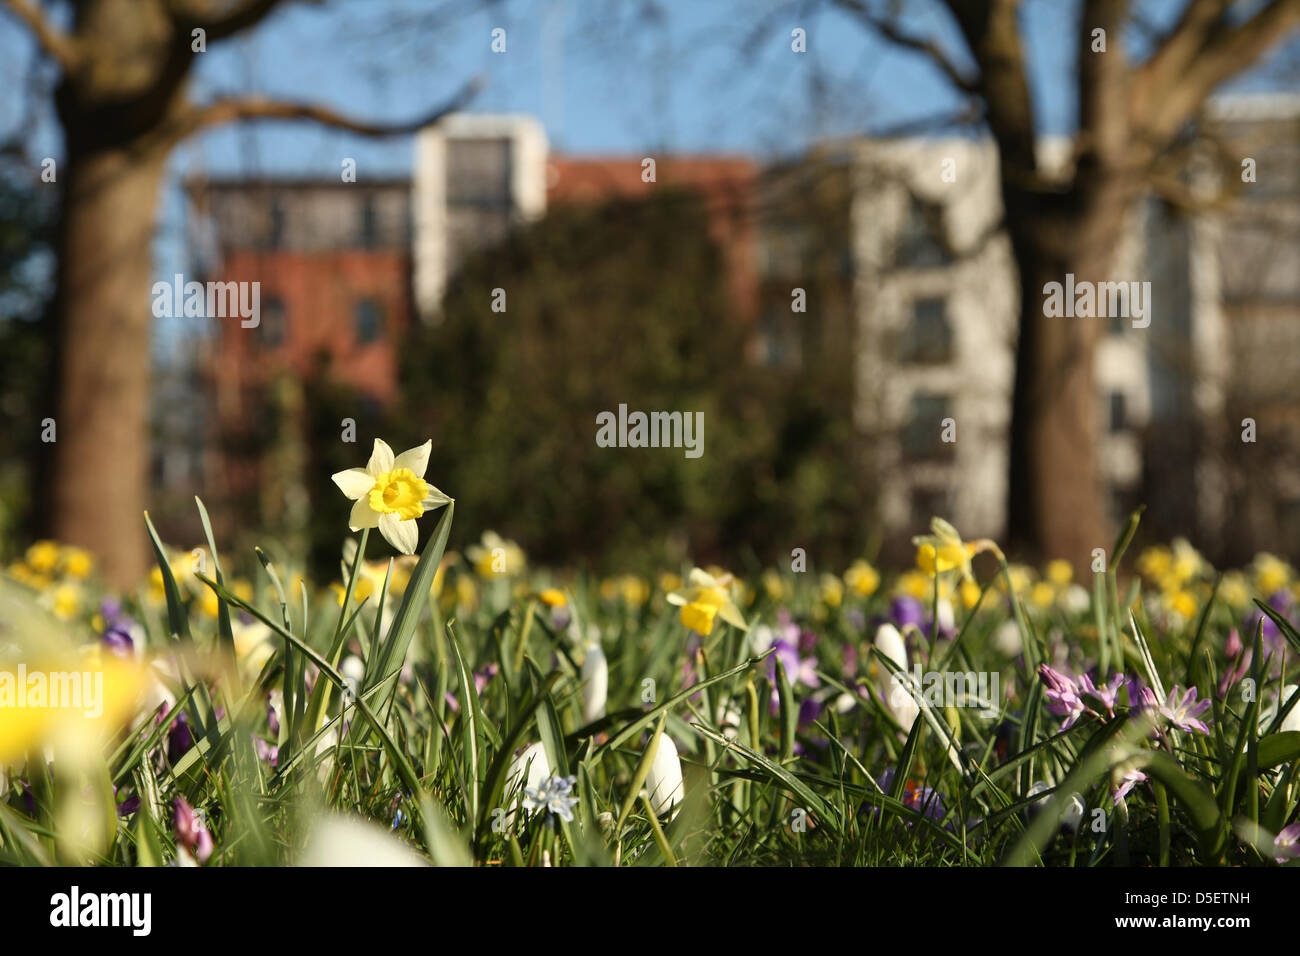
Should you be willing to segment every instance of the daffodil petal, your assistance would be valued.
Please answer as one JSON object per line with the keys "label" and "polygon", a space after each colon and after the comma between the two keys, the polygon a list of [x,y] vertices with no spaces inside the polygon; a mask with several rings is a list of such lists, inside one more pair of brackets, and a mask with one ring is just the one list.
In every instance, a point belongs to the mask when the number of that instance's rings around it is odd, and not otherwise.
{"label": "daffodil petal", "polygon": [[719,613],[723,620],[735,627],[743,631],[748,629],[748,625],[744,618],[739,611],[730,601],[725,601],[719,609]]}
{"label": "daffodil petal", "polygon": [[375,483],[375,478],[364,468],[353,468],[338,472],[332,475],[332,479],[349,500],[356,500],[369,492]]}
{"label": "daffodil petal", "polygon": [[393,465],[393,469],[408,468],[418,477],[423,478],[426,471],[432,444],[431,440],[427,440],[424,444],[405,451],[396,457]]}
{"label": "daffodil petal", "polygon": [[391,447],[381,439],[376,438],[374,442],[372,454],[367,466],[367,471],[372,475],[379,475],[390,472],[394,469],[395,458]]}
{"label": "daffodil petal", "polygon": [[379,529],[384,538],[397,550],[404,554],[413,554],[418,541],[418,532],[415,519],[401,520],[396,513],[380,515],[378,522]]}
{"label": "daffodil petal", "polygon": [[380,515],[370,507],[368,498],[363,497],[354,502],[349,518],[349,526],[352,531],[357,531],[367,528],[375,528],[379,522]]}
{"label": "daffodil petal", "polygon": [[436,488],[430,485],[425,498],[422,503],[426,510],[437,508],[446,505],[451,501],[450,497]]}
{"label": "daffodil petal", "polygon": [[697,587],[712,588],[717,586],[715,580],[712,576],[702,569],[697,567],[692,569],[688,579],[691,585]]}
{"label": "daffodil petal", "polygon": [[673,592],[666,595],[666,600],[671,604],[678,606],[684,606],[689,602],[683,595]]}

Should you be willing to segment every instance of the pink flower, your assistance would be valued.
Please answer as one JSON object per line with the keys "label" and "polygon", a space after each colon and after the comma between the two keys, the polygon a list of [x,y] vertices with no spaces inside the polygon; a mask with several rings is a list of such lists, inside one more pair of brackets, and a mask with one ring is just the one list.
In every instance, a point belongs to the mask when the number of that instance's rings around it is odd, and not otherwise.
{"label": "pink flower", "polygon": [[1277,836],[1274,841],[1275,850],[1279,853],[1275,858],[1276,862],[1281,864],[1293,859],[1300,857],[1300,822],[1296,822],[1284,828]]}
{"label": "pink flower", "polygon": [[1045,695],[1048,702],[1048,709],[1052,714],[1064,717],[1060,730],[1064,731],[1073,725],[1085,711],[1085,706],[1079,695],[1079,689],[1074,682],[1064,675],[1047,665],[1043,664],[1038,667],[1038,675],[1046,687]]}
{"label": "pink flower", "polygon": [[1167,701],[1159,707],[1159,713],[1167,719],[1173,727],[1186,732],[1193,731],[1209,735],[1210,730],[1207,724],[1199,719],[1199,715],[1203,713],[1211,707],[1211,701],[1207,699],[1197,701],[1197,689],[1190,686],[1180,697],[1179,688],[1176,684],[1169,694]]}
{"label": "pink flower", "polygon": [[206,861],[212,853],[214,847],[211,835],[198,812],[183,798],[176,798],[174,806],[174,826],[179,846],[191,852],[200,863]]}

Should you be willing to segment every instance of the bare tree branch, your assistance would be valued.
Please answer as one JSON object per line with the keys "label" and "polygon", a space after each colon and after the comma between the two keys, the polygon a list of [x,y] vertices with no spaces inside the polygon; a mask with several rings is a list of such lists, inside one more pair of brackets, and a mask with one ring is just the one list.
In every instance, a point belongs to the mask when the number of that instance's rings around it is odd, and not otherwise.
{"label": "bare tree branch", "polygon": [[[285,0],[243,0],[233,3],[214,2],[210,0],[168,0],[168,7],[174,20],[187,31],[191,29],[202,29],[209,40],[222,39],[257,25],[279,7],[285,5]],[[301,0],[320,5],[326,0]]]}
{"label": "bare tree branch", "polygon": [[[1222,14],[1207,25],[1200,20],[1190,20],[1191,7],[1200,10],[1202,19],[1209,16],[1210,0],[1193,0],[1179,25],[1189,33],[1181,37],[1177,28],[1166,45],[1140,72],[1140,96],[1135,97],[1135,108],[1143,111],[1134,122],[1155,143],[1170,136],[1194,115],[1204,100],[1223,82],[1254,63],[1291,30],[1300,25],[1300,0],[1271,0],[1248,19],[1235,26],[1229,26]],[[1171,44],[1176,53],[1166,52]]]}
{"label": "bare tree branch", "polygon": [[974,93],[979,89],[979,78],[969,76],[955,65],[945,52],[931,39],[912,35],[904,30],[898,23],[875,14],[863,0],[833,0],[835,5],[854,16],[861,22],[895,45],[924,54],[961,92]]}
{"label": "bare tree branch", "polygon": [[57,62],[65,72],[70,72],[76,68],[80,59],[79,49],[74,39],[51,23],[41,8],[31,0],[0,0],[16,17],[24,22],[34,35],[43,51]]}
{"label": "bare tree branch", "polygon": [[442,119],[449,114],[465,107],[483,86],[482,79],[475,77],[445,103],[428,113],[410,121],[390,124],[368,122],[342,114],[322,105],[278,100],[256,95],[222,98],[211,103],[193,108],[166,132],[173,144],[201,130],[232,122],[257,119],[306,120],[369,137],[384,137],[411,134]]}
{"label": "bare tree branch", "polygon": [[1231,0],[1188,0],[1178,21],[1159,42],[1154,52],[1139,70],[1134,108],[1140,111],[1146,107],[1144,101],[1149,89],[1164,88],[1172,84],[1194,58],[1215,26],[1231,4]]}

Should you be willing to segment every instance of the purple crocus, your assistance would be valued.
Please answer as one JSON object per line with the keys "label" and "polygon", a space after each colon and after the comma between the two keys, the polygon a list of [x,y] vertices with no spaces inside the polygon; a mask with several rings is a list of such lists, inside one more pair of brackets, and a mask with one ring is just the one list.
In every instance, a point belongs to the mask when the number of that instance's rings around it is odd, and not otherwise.
{"label": "purple crocus", "polygon": [[1197,732],[1209,735],[1210,729],[1207,724],[1199,719],[1199,715],[1212,707],[1209,698],[1197,701],[1197,691],[1195,687],[1190,687],[1182,694],[1176,684],[1169,694],[1167,701],[1158,708],[1160,714],[1168,720],[1173,727],[1185,732]]}
{"label": "purple crocus", "polygon": [[[920,787],[909,781],[905,784],[901,802],[909,808],[921,813],[934,822],[941,822],[946,815],[942,794],[931,787]],[[878,782],[881,789],[887,794],[891,790],[896,768],[890,767],[881,773]],[[875,808],[875,814],[879,815],[879,808]]]}
{"label": "purple crocus", "polygon": [[1117,804],[1132,790],[1135,785],[1148,779],[1147,775],[1138,769],[1129,769],[1121,776],[1119,786],[1114,789],[1113,800]]}
{"label": "purple crocus", "polygon": [[1300,821],[1291,824],[1280,831],[1274,840],[1274,847],[1277,854],[1275,858],[1277,863],[1282,864],[1292,859],[1300,858]]}
{"label": "purple crocus", "polygon": [[1120,686],[1125,682],[1125,676],[1121,674],[1114,674],[1110,680],[1099,687],[1095,685],[1091,677],[1087,674],[1082,674],[1078,681],[1078,689],[1082,694],[1092,698],[1102,705],[1109,716],[1114,716],[1114,709],[1116,705]]}
{"label": "purple crocus", "polygon": [[[169,762],[174,763],[180,759],[193,745],[193,737],[186,714],[181,713],[170,726],[167,733],[167,754]],[[163,710],[163,717],[167,717],[167,711]]]}
{"label": "purple crocus", "polygon": [[258,758],[266,762],[273,768],[277,767],[278,763],[278,746],[269,743],[255,733],[252,737],[255,752]]}
{"label": "purple crocus", "polygon": [[200,816],[188,802],[178,796],[174,805],[174,826],[179,847],[191,852],[200,863],[206,861],[213,851],[212,837]]}
{"label": "purple crocus", "polygon": [[890,606],[890,617],[894,624],[901,630],[905,630],[909,624],[923,631],[928,619],[925,609],[921,602],[909,595],[900,595],[893,599]]}
{"label": "purple crocus", "polygon": [[[1249,671],[1253,658],[1253,649],[1246,649],[1243,654],[1239,649],[1232,664],[1226,669],[1219,682],[1218,691],[1220,697],[1226,697],[1230,689],[1244,678]],[[1241,644],[1238,640],[1238,649]]]}
{"label": "purple crocus", "polygon": [[1045,693],[1048,703],[1047,707],[1050,713],[1064,718],[1059,730],[1064,731],[1073,725],[1085,711],[1085,706],[1079,695],[1079,688],[1071,679],[1048,665],[1042,663],[1038,669],[1038,674],[1046,688]]}
{"label": "purple crocus", "polygon": [[783,608],[778,614],[777,627],[773,630],[771,647],[775,652],[768,657],[767,664],[768,679],[772,690],[770,706],[773,715],[779,710],[779,698],[777,672],[778,659],[792,687],[798,685],[813,688],[819,687],[821,683],[816,673],[817,663],[815,656],[801,656],[801,647],[812,647],[817,637],[811,632],[801,630]]}
{"label": "purple crocus", "polygon": [[120,658],[129,659],[134,658],[134,642],[128,628],[121,624],[113,624],[105,632],[100,640],[110,653]]}

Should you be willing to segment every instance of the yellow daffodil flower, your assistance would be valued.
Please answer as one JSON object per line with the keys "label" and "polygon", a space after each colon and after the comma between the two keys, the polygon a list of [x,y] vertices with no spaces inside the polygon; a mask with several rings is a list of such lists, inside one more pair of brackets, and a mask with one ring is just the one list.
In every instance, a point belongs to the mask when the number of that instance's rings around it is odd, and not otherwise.
{"label": "yellow daffodil flower", "polygon": [[993,541],[985,539],[969,542],[964,542],[955,528],[942,518],[934,517],[931,521],[931,535],[913,537],[913,543],[917,548],[917,567],[931,577],[953,570],[958,571],[962,580],[973,580],[971,557],[983,551],[990,551],[1001,557],[1001,551]]}
{"label": "yellow daffodil flower", "polygon": [[1045,576],[1047,581],[1059,588],[1070,584],[1073,578],[1073,567],[1069,562],[1059,558],[1048,562],[1045,569]]}
{"label": "yellow daffodil flower", "polygon": [[658,584],[659,588],[666,593],[678,590],[683,587],[683,582],[679,575],[671,572],[665,572],[659,576]]}
{"label": "yellow daffodil flower", "polygon": [[90,553],[84,549],[73,546],[69,546],[62,549],[61,558],[61,569],[65,575],[80,580],[88,578],[93,570],[94,560]]}
{"label": "yellow daffodil flower", "polygon": [[42,540],[35,543],[28,548],[25,555],[28,566],[35,572],[39,574],[48,574],[54,571],[59,562],[60,550],[56,542],[49,540]]}
{"label": "yellow daffodil flower", "polygon": [[563,607],[567,605],[567,598],[562,590],[554,588],[549,588],[539,592],[538,597],[542,602],[551,607]]}
{"label": "yellow daffodil flower", "polygon": [[452,499],[424,480],[431,448],[431,440],[395,456],[391,448],[381,439],[376,439],[366,468],[355,468],[335,473],[331,479],[354,504],[349,519],[349,526],[352,531],[376,527],[387,541],[402,554],[413,554],[418,540],[418,532],[415,522],[424,512],[447,505]]}
{"label": "yellow daffodil flower", "polygon": [[489,578],[500,575],[517,575],[525,571],[526,559],[523,551],[515,542],[504,539],[494,531],[488,530],[483,533],[480,543],[466,548],[466,555],[479,576]]}
{"label": "yellow daffodil flower", "polygon": [[768,569],[763,572],[761,580],[764,592],[770,600],[778,602],[788,598],[787,582],[778,572],[772,569]]}
{"label": "yellow daffodil flower", "polygon": [[863,560],[859,559],[852,564],[844,574],[845,583],[853,593],[859,596],[868,597],[875,593],[880,583],[880,575],[870,564]]}
{"label": "yellow daffodil flower", "polygon": [[669,603],[681,607],[680,618],[684,626],[702,636],[707,636],[712,633],[716,617],[720,616],[723,620],[743,631],[749,629],[744,618],[730,597],[733,577],[725,572],[716,576],[698,567],[690,572],[686,590],[672,592],[666,597]]}
{"label": "yellow daffodil flower", "polygon": [[1055,603],[1056,595],[1056,589],[1049,581],[1038,581],[1030,588],[1029,597],[1029,602],[1040,608],[1049,608]]}
{"label": "yellow daffodil flower", "polygon": [[1270,597],[1274,593],[1285,588],[1291,576],[1291,569],[1286,563],[1272,554],[1262,553],[1255,556],[1252,565],[1252,570],[1255,586],[1258,592],[1266,598]]}
{"label": "yellow daffodil flower", "polygon": [[56,616],[63,620],[69,620],[76,616],[81,607],[81,597],[79,589],[72,585],[64,584],[56,587],[51,596],[51,608]]}
{"label": "yellow daffodil flower", "polygon": [[[358,604],[376,592],[375,586],[372,579],[366,575],[359,574],[354,587],[353,600]],[[342,608],[346,594],[346,587],[338,582],[334,582],[329,586],[335,595],[335,602]]]}
{"label": "yellow daffodil flower", "polygon": [[822,575],[819,583],[821,600],[830,608],[838,608],[842,603],[844,588],[842,581],[834,575],[828,573]]}
{"label": "yellow daffodil flower", "polygon": [[1250,590],[1245,577],[1241,572],[1232,571],[1224,574],[1219,587],[1219,595],[1230,607],[1239,608],[1246,606],[1250,600]]}
{"label": "yellow daffodil flower", "polygon": [[623,599],[627,604],[633,607],[640,607],[649,599],[650,587],[646,581],[635,575],[627,574],[620,579],[620,588]]}
{"label": "yellow daffodil flower", "polygon": [[910,570],[900,575],[896,583],[896,589],[900,592],[921,601],[928,600],[932,595],[933,590],[931,580],[919,571],[915,570]]}

